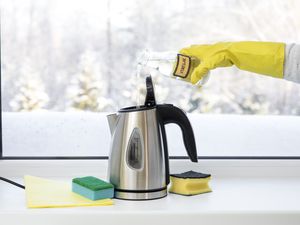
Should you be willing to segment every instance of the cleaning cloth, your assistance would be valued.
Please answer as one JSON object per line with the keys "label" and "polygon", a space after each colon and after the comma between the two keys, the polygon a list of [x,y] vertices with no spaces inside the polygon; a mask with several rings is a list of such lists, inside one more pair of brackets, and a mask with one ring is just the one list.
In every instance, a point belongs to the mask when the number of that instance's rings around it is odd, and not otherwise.
{"label": "cleaning cloth", "polygon": [[65,182],[46,179],[27,175],[24,177],[25,183],[26,202],[28,208],[35,208],[58,207],[65,207],[88,206],[103,206],[112,205],[113,201],[110,199],[106,199],[94,201],[85,198],[77,194],[72,192],[72,186],[71,182]]}
{"label": "cleaning cloth", "polygon": [[189,196],[189,195],[193,195],[210,192],[212,191],[208,183],[211,179],[211,175],[209,174],[205,174],[193,171],[189,171],[182,173],[178,174],[174,174],[170,175],[171,181],[171,186],[169,190],[169,192],[175,193],[177,194]]}

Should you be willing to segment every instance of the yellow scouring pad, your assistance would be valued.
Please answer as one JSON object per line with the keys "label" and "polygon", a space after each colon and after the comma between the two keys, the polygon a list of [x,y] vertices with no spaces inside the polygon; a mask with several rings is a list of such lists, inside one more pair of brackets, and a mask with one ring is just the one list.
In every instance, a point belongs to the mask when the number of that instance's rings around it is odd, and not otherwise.
{"label": "yellow scouring pad", "polygon": [[210,174],[206,174],[200,173],[193,171],[189,171],[179,174],[172,174],[170,175],[171,181],[171,186],[169,190],[169,192],[187,196],[210,192],[212,191],[208,183],[211,179],[211,175]]}

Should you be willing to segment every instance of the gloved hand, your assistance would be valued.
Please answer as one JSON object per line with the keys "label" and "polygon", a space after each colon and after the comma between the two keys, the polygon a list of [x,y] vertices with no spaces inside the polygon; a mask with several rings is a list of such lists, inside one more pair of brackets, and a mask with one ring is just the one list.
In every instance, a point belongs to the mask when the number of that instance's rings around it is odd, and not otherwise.
{"label": "gloved hand", "polygon": [[200,64],[195,68],[191,76],[191,82],[195,84],[206,75],[209,71],[218,67],[226,67],[234,65],[240,69],[270,76],[279,78],[283,78],[283,72],[285,44],[283,43],[259,42],[252,42],[249,41],[245,42],[222,42],[210,45],[194,45],[180,50],[181,54],[192,56],[197,58],[200,60]]}

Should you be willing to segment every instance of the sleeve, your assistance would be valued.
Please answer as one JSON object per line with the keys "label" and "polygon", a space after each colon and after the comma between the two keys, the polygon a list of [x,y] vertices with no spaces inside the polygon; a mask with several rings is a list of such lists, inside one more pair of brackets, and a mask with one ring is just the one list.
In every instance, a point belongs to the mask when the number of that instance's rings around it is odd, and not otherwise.
{"label": "sleeve", "polygon": [[285,48],[285,52],[284,71],[284,79],[298,83],[300,83],[300,45],[294,44],[287,44]]}

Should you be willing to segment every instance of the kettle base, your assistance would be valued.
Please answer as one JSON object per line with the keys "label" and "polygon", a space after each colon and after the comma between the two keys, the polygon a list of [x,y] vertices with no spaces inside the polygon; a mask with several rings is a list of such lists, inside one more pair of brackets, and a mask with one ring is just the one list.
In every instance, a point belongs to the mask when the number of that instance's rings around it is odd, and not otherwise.
{"label": "kettle base", "polygon": [[167,189],[163,189],[165,190],[162,190],[154,192],[131,192],[119,191],[115,190],[115,196],[113,196],[117,199],[126,200],[150,200],[159,199],[167,196]]}

